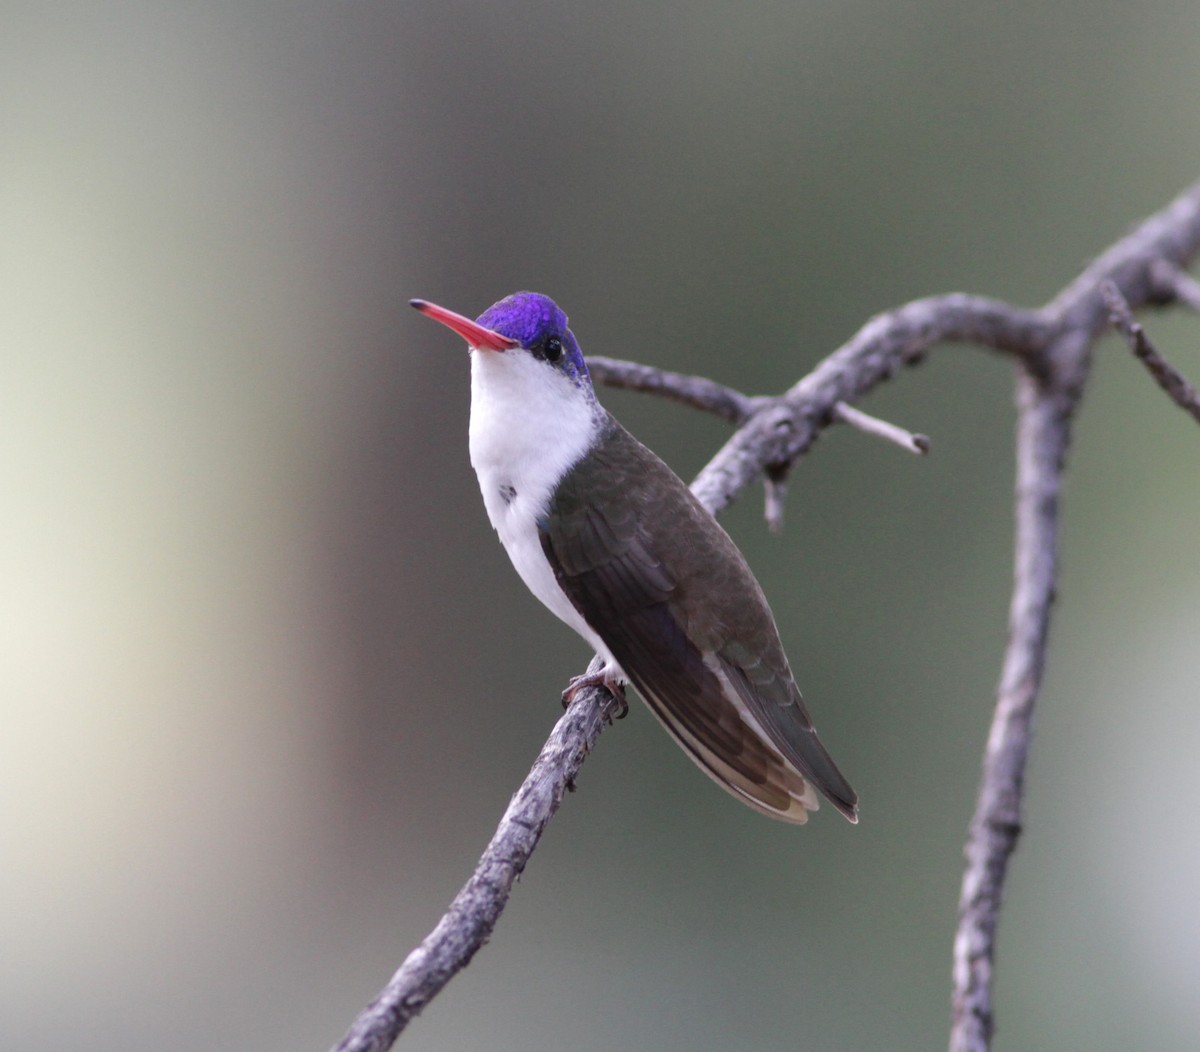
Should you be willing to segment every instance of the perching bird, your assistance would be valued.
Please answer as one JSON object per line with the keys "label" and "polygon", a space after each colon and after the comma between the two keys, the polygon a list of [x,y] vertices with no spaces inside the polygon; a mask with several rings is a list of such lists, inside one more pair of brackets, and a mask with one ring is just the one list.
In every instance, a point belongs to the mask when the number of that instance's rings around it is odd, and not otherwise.
{"label": "perching bird", "polygon": [[857,822],[857,797],[820,742],[792,675],[766,598],[739,550],[719,524],[664,462],[629,434],[597,401],[583,356],[560,308],[546,296],[521,291],[493,305],[475,321],[420,299],[411,305],[464,337],[471,351],[470,460],[477,474],[489,518],[519,575],[537,598],[592,646],[605,664],[597,674],[574,681],[602,683],[614,689],[631,682],[667,730],[702,769],[737,798],[765,814],[801,824],[818,805],[817,789],[852,822]]}

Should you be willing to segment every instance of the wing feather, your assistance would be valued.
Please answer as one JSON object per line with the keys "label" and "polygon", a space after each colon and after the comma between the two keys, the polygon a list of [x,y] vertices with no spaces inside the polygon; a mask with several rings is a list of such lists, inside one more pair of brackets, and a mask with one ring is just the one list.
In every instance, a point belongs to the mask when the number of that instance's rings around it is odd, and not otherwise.
{"label": "wing feather", "polygon": [[853,821],[857,798],[819,741],[793,679],[766,602],[745,602],[762,592],[736,546],[669,468],[610,418],[598,446],[562,479],[540,530],[542,547],[565,594],[603,641],[656,716],[698,765],[720,784],[760,811],[799,823],[818,805],[814,785]]}

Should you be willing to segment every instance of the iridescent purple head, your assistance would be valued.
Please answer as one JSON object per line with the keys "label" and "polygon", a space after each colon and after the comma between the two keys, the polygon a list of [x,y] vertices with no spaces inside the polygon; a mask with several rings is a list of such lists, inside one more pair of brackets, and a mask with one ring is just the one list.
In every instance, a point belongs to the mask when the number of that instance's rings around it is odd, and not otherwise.
{"label": "iridescent purple head", "polygon": [[464,338],[472,349],[505,352],[519,348],[561,372],[591,396],[592,391],[590,377],[577,341],[568,327],[566,314],[547,296],[530,292],[518,292],[496,303],[474,321],[447,309],[423,300],[409,301],[416,309],[447,326]]}
{"label": "iridescent purple head", "polygon": [[495,303],[476,320],[478,325],[512,339],[540,360],[544,360],[560,369],[578,384],[590,386],[590,377],[577,341],[568,326],[568,317],[551,298],[542,294],[525,291],[515,293]]}

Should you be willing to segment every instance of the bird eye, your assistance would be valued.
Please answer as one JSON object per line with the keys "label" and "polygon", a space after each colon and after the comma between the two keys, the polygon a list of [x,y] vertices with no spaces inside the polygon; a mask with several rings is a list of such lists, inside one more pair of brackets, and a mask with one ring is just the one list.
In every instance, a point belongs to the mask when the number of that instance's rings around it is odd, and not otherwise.
{"label": "bird eye", "polygon": [[546,340],[544,347],[544,353],[546,360],[552,363],[557,363],[561,358],[563,354],[563,347],[561,339],[556,336],[552,336]]}

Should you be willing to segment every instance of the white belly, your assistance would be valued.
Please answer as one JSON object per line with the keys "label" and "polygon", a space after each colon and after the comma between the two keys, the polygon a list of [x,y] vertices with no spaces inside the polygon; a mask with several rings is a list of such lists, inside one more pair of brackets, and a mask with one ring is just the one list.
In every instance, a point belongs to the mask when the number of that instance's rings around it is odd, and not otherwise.
{"label": "white belly", "polygon": [[517,572],[528,588],[547,608],[588,642],[612,669],[616,663],[600,638],[579,613],[559,585],[542,548],[536,520],[545,510],[545,501],[528,500],[520,492],[506,505],[500,495],[502,483],[488,477],[488,473],[480,473],[479,479],[489,517]]}
{"label": "white belly", "polygon": [[612,655],[560,588],[541,546],[536,520],[544,516],[557,483],[590,447],[597,424],[596,409],[568,387],[541,384],[541,371],[549,375],[548,366],[519,351],[501,353],[472,351],[472,401],[470,425],[470,452],[489,518],[523,582],[548,609],[585,639],[606,663],[608,670],[624,680]]}

